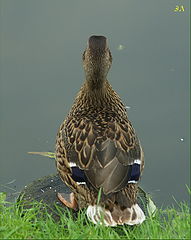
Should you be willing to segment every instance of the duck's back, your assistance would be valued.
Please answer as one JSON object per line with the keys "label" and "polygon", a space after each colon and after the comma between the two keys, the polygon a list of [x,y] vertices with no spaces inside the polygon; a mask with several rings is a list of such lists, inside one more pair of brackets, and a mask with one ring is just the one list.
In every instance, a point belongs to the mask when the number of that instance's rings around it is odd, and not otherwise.
{"label": "duck's back", "polygon": [[60,141],[64,141],[64,145],[66,146],[66,152],[69,162],[74,163],[81,169],[83,170],[88,182],[94,189],[99,190],[101,186],[104,193],[107,194],[118,191],[125,187],[128,183],[128,181],[132,181],[132,166],[137,159],[139,164],[141,161],[141,151],[139,141],[131,124],[127,116],[126,110],[117,94],[112,90],[110,85],[107,82],[108,94],[106,91],[105,96],[109,95],[106,99],[102,99],[100,104],[96,99],[90,100],[88,95],[84,96],[86,90],[82,89],[61,130]]}

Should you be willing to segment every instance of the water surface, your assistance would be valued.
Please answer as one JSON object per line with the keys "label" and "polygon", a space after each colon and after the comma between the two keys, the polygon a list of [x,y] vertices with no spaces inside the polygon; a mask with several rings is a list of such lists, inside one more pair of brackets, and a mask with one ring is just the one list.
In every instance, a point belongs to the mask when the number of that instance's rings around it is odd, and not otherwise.
{"label": "water surface", "polygon": [[[0,0],[1,11],[0,24],[0,152],[1,159],[0,174],[0,183],[5,184],[15,179],[16,181],[9,185],[18,191],[35,179],[56,172],[54,161],[50,159],[28,155],[27,151],[54,151],[55,139],[58,128],[71,106],[74,98],[84,79],[81,60],[81,56],[89,36],[93,34],[104,35],[109,39],[110,48],[113,56],[113,65],[108,77],[113,87],[119,94],[126,105],[130,107],[128,113],[142,143],[145,153],[145,170],[141,182],[144,189],[151,193],[158,205],[166,206],[174,202],[173,195],[177,201],[188,200],[188,193],[185,185],[189,183],[189,25],[189,1],[181,0],[185,12],[174,12],[177,3],[172,0],[117,0],[92,1],[86,0],[75,1],[49,0],[35,0],[31,1],[21,0]],[[1,191],[12,191],[1,186]]]}

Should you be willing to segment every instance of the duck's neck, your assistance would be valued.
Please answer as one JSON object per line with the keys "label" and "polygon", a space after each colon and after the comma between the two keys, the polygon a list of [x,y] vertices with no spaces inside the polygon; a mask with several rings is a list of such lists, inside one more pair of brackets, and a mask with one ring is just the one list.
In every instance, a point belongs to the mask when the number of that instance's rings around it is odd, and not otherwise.
{"label": "duck's neck", "polygon": [[75,115],[79,108],[80,108],[88,110],[91,108],[92,109],[96,109],[96,112],[98,109],[102,109],[105,107],[109,108],[114,109],[119,112],[120,111],[124,113],[125,109],[119,97],[112,88],[107,79],[105,79],[102,83],[98,82],[95,83],[97,87],[97,83],[99,87],[100,88],[92,88],[92,82],[90,83],[86,80],[79,92],[76,99],[72,109]]}
{"label": "duck's neck", "polygon": [[100,73],[99,71],[98,73],[96,73],[89,75],[87,73],[86,78],[86,82],[87,90],[92,91],[90,92],[94,91],[92,92],[99,90],[100,90],[105,87],[105,84],[107,80],[105,75]]}
{"label": "duck's neck", "polygon": [[107,79],[97,79],[97,82],[95,78],[93,81],[88,81],[86,80],[82,88],[80,95],[81,95],[80,97],[85,104],[90,105],[97,107],[107,103],[111,100],[109,99],[112,98],[113,92],[112,88]]}

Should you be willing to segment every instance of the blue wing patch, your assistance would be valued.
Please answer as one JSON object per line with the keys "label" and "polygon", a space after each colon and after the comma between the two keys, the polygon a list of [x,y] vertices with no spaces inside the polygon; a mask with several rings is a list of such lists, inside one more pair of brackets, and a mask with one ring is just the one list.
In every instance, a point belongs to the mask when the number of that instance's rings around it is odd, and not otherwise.
{"label": "blue wing patch", "polygon": [[[140,164],[137,163],[133,163],[135,164],[128,166],[130,167],[129,171],[130,175],[129,173],[129,179],[128,183],[137,183],[138,179],[139,181],[140,175]],[[82,170],[77,167],[73,167],[71,168],[72,170],[72,179],[77,182],[86,182],[86,180],[87,180],[83,170]]]}
{"label": "blue wing patch", "polygon": [[74,181],[79,182],[86,182],[86,177],[83,170],[82,170],[77,167],[73,167],[71,168],[72,170],[72,176],[71,176]]}
{"label": "blue wing patch", "polygon": [[139,180],[140,176],[140,164],[136,163],[134,163],[131,167],[131,171],[130,178],[128,182],[129,183],[135,183]]}

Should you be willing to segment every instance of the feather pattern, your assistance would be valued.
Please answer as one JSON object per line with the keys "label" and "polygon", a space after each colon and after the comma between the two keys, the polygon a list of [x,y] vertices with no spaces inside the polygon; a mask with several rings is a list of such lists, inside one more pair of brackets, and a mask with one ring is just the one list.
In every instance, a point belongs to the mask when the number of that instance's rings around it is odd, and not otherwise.
{"label": "feather pattern", "polygon": [[[144,161],[143,152],[138,138],[132,125],[127,116],[126,109],[117,93],[113,90],[106,78],[106,76],[111,64],[111,54],[108,48],[107,42],[105,37],[100,37],[92,36],[89,40],[89,44],[83,55],[83,63],[86,76],[86,80],[81,88],[69,113],[66,119],[61,126],[58,132],[56,144],[56,163],[58,171],[62,179],[73,191],[78,202],[79,208],[90,206],[95,206],[99,189],[102,188],[103,192],[99,208],[101,212],[106,210],[110,212],[105,217],[109,221],[114,223],[108,225],[126,223],[124,224],[132,223],[132,217],[137,218],[132,214],[142,216],[136,205],[136,200],[137,184],[144,167]],[[101,219],[96,215],[96,211],[89,208],[87,213],[90,219],[95,223],[95,219]],[[78,180],[87,182],[85,186],[78,183]],[[121,221],[114,215],[121,214]],[[136,225],[144,219],[138,221],[134,221]],[[75,165],[75,167],[70,166]]]}

